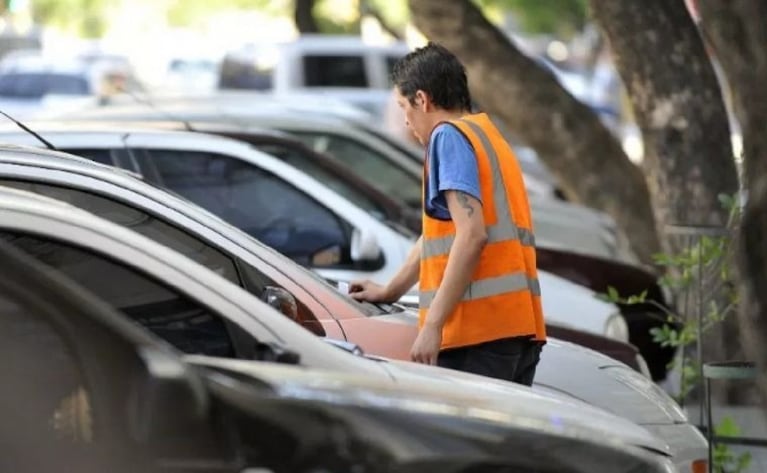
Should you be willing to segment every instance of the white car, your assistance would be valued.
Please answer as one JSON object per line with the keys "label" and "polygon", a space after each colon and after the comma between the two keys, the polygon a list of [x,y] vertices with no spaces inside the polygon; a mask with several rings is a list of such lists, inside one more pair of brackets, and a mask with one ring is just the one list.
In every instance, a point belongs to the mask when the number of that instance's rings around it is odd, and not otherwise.
{"label": "white car", "polygon": [[[50,125],[46,128],[36,124],[35,129],[57,148],[107,164],[120,166],[140,174],[146,179],[183,196],[303,265],[312,268],[328,279],[345,281],[369,278],[384,283],[394,275],[404,261],[414,242],[414,236],[403,235],[400,228],[389,226],[308,175],[279,160],[238,141],[196,133],[148,131],[92,127],[90,131]],[[558,324],[624,341],[628,341],[628,329],[616,306],[598,299],[592,290],[539,270],[544,314],[547,319]],[[29,134],[0,128],[0,142],[38,146],[42,144]]]}
{"label": "white car", "polygon": [[[258,94],[224,94],[203,99],[194,98],[157,99],[153,105],[124,105],[103,107],[60,117],[66,119],[117,121],[158,121],[179,120],[223,123],[277,129],[294,135],[316,151],[322,152],[336,159],[357,175],[384,193],[414,208],[420,208],[421,196],[422,162],[414,155],[415,151],[411,145],[395,139],[378,130],[365,116],[331,100],[319,98],[300,100],[301,95],[290,98],[269,97]],[[538,247],[546,246],[599,257],[634,262],[636,258],[610,217],[592,209],[552,199],[550,195],[530,198]],[[544,192],[545,186],[534,178],[530,178],[529,190]]]}
{"label": "white car", "polygon": [[[14,246],[70,277],[103,299],[128,318],[150,330],[182,351],[217,358],[191,358],[196,363],[244,373],[269,381],[284,380],[283,386],[294,396],[310,385],[331,395],[333,389],[355,390],[364,395],[366,386],[399,392],[404,403],[443,399],[450,405],[461,405],[463,416],[493,419],[565,434],[573,431],[599,439],[602,443],[641,448],[650,453],[669,472],[677,471],[671,464],[671,449],[666,443],[636,424],[574,400],[536,393],[528,388],[510,383],[494,382],[439,368],[398,363],[387,363],[352,355],[323,342],[212,271],[138,234],[63,203],[17,190],[1,189],[0,194],[0,236]],[[246,360],[298,365],[304,369],[287,369]],[[223,358],[245,358],[241,361],[219,359]]]}

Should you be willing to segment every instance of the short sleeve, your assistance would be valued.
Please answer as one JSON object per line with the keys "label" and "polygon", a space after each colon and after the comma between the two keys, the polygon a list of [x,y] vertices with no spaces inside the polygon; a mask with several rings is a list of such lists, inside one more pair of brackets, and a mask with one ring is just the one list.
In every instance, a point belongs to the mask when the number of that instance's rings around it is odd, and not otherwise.
{"label": "short sleeve", "polygon": [[481,202],[481,195],[477,162],[472,146],[463,134],[455,126],[448,124],[441,124],[432,135],[429,147],[429,170],[427,190],[426,210],[429,214],[438,218],[449,218],[444,192],[450,190],[463,192],[475,198]]}

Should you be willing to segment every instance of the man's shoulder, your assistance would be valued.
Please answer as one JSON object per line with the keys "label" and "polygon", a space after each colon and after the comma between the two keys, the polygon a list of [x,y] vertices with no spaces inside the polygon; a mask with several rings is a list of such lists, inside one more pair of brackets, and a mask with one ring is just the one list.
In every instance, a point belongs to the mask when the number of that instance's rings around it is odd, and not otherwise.
{"label": "man's shoulder", "polygon": [[457,126],[449,122],[442,122],[436,126],[431,136],[430,145],[437,143],[443,146],[455,147],[457,145],[464,145],[471,146],[465,135],[460,130]]}

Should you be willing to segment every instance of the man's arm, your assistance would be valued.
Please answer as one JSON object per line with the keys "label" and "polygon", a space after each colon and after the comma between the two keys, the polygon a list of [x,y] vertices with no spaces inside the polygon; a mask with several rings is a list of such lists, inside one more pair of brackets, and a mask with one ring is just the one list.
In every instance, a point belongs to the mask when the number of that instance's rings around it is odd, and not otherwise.
{"label": "man's arm", "polygon": [[375,302],[396,302],[416,284],[419,278],[422,237],[419,237],[414,246],[411,250],[405,262],[397,273],[386,286],[381,286],[369,281],[361,281],[353,282],[350,286],[350,294],[354,299]]}
{"label": "man's arm", "polygon": [[405,262],[397,273],[386,286],[386,292],[390,299],[395,301],[399,299],[405,294],[418,282],[420,273],[420,261],[421,255],[422,237],[419,237],[409,254]]}
{"label": "man's arm", "polygon": [[415,361],[434,365],[439,351],[442,329],[447,319],[463,296],[480,258],[481,252],[487,241],[487,236],[481,204],[477,199],[463,192],[457,191],[447,191],[445,194],[450,214],[456,228],[456,236],[450,251],[447,264],[443,278],[429,309],[423,327],[412,349],[411,358]]}

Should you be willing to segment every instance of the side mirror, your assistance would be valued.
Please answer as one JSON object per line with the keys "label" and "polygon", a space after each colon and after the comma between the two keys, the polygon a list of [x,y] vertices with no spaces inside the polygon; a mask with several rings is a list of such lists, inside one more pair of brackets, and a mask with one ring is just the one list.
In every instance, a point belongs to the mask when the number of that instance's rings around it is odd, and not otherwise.
{"label": "side mirror", "polygon": [[361,230],[356,227],[351,236],[351,259],[355,262],[368,262],[377,261],[381,255],[381,248],[377,240],[377,237],[371,232],[367,230]]}
{"label": "side mirror", "polygon": [[269,305],[290,319],[297,322],[299,321],[297,302],[291,293],[286,290],[285,289],[273,286],[267,286],[262,295],[261,299]]}
{"label": "side mirror", "polygon": [[182,437],[186,436],[191,440],[199,436],[204,437],[209,430],[208,421],[208,413],[209,401],[207,392],[200,378],[188,365],[172,354],[153,348],[143,347],[139,353],[146,366],[146,376],[139,388],[139,395],[132,407],[134,411],[130,417],[134,435],[145,442],[159,446],[166,439]]}

